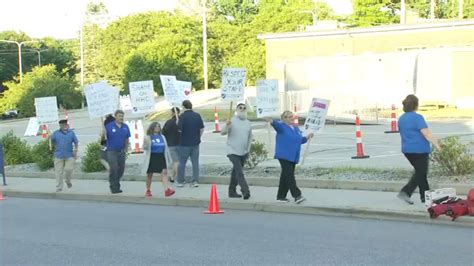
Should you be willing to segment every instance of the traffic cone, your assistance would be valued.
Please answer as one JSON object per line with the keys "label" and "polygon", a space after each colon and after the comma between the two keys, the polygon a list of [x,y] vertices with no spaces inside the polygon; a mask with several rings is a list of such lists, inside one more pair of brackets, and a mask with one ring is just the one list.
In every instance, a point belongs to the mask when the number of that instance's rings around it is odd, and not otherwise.
{"label": "traffic cone", "polygon": [[216,184],[212,184],[211,191],[209,206],[207,211],[204,211],[205,214],[220,214],[224,213],[224,211],[219,209],[219,204],[216,186]]}
{"label": "traffic cone", "polygon": [[214,129],[213,133],[219,133],[221,132],[219,124],[219,118],[217,110],[217,107],[215,107],[215,112],[214,116],[215,120],[215,131]]}
{"label": "traffic cone", "polygon": [[295,104],[294,109],[293,122],[293,126],[297,126],[298,128],[299,124],[299,117],[297,113],[297,108]]}
{"label": "traffic cone", "polygon": [[141,149],[140,151],[139,140],[138,126],[138,122],[137,120],[134,124],[135,133],[134,134],[135,142],[135,146],[133,152],[132,150],[132,154],[139,154],[144,152]]}
{"label": "traffic cone", "polygon": [[356,127],[356,139],[357,143],[356,145],[357,151],[357,155],[353,157],[350,158],[354,159],[363,159],[371,157],[367,155],[364,155],[362,141],[362,136],[360,126],[360,119],[358,115],[356,115],[356,119],[355,123]]}
{"label": "traffic cone", "polygon": [[396,109],[394,104],[392,104],[391,122],[391,130],[389,131],[385,131],[385,133],[397,133],[399,132],[397,128],[397,122],[396,113]]}
{"label": "traffic cone", "polygon": [[0,188],[0,201],[7,199],[6,198],[5,196],[4,198],[3,192],[2,188],[1,190]]}
{"label": "traffic cone", "polygon": [[48,137],[47,126],[48,125],[43,125],[41,126],[42,130],[42,134],[41,134],[43,139],[46,139]]}

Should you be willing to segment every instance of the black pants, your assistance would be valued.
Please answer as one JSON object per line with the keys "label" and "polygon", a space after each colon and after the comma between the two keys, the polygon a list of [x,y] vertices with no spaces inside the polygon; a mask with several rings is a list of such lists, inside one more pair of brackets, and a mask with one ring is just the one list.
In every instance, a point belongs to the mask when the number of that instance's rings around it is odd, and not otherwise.
{"label": "black pants", "polygon": [[243,167],[245,162],[246,156],[241,156],[233,154],[226,155],[232,163],[233,165],[230,182],[229,187],[229,195],[234,194],[236,193],[236,189],[237,185],[239,185],[241,189],[242,194],[244,195],[249,194],[249,188],[244,175],[243,171]]}
{"label": "black pants", "polygon": [[110,188],[111,192],[116,192],[120,190],[120,180],[124,173],[125,163],[125,151],[121,150],[123,151],[107,151],[107,159],[110,167],[109,172],[109,178]]}
{"label": "black pants", "polygon": [[429,153],[404,153],[405,157],[409,160],[410,164],[415,168],[415,172],[409,181],[401,190],[410,197],[418,185],[420,196],[421,201],[424,201],[425,197],[425,191],[429,190],[429,185],[427,179],[428,168],[429,158]]}
{"label": "black pants", "polygon": [[297,187],[294,173],[296,164],[287,160],[279,159],[279,160],[281,167],[281,172],[278,191],[277,195],[277,199],[282,199],[286,198],[288,191],[289,189],[291,193],[291,195],[295,198],[301,196],[301,192],[299,188]]}

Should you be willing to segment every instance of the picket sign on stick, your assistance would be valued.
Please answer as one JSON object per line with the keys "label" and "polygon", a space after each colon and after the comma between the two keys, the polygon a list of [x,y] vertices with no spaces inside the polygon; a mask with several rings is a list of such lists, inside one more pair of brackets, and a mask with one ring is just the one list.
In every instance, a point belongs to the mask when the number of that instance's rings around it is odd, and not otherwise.
{"label": "picket sign on stick", "polygon": [[267,154],[271,157],[272,157],[274,147],[272,139],[273,139],[272,136],[272,126],[267,121],[267,126],[268,142],[269,151],[271,151]]}
{"label": "picket sign on stick", "polygon": [[230,102],[229,110],[229,114],[228,119],[230,120],[232,118],[233,110],[233,101]]}
{"label": "picket sign on stick", "polygon": [[[328,110],[330,101],[325,99],[313,98],[308,112],[304,127],[306,133],[311,133],[315,134],[323,129],[325,123],[326,117]],[[311,143],[311,139],[307,141],[307,142],[301,163],[302,167],[308,154],[310,145]]]}

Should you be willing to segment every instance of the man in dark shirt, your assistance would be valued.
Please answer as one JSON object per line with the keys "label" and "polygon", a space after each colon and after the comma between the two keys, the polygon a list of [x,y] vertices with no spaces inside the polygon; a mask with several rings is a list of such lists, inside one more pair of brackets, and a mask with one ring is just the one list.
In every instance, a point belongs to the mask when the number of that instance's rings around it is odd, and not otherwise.
{"label": "man in dark shirt", "polygon": [[177,179],[178,168],[179,158],[179,149],[180,135],[177,123],[177,118],[180,113],[180,109],[174,106],[171,110],[172,114],[171,119],[167,120],[162,130],[162,134],[165,136],[173,163],[173,176],[169,175],[169,181],[172,182]]}
{"label": "man in dark shirt", "polygon": [[193,187],[199,187],[199,145],[201,142],[201,137],[204,131],[204,124],[200,115],[192,110],[192,104],[189,100],[185,100],[182,104],[184,110],[182,114],[179,116],[178,127],[181,134],[180,139],[180,156],[177,179],[178,183],[178,187],[183,187],[185,182],[185,169],[186,163],[189,157],[191,158],[193,174],[192,176],[192,180],[188,182]]}

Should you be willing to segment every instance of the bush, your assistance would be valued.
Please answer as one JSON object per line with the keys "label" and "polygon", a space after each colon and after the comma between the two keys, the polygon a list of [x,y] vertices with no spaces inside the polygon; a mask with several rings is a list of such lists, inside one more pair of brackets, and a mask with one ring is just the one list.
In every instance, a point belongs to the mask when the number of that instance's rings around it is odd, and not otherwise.
{"label": "bush", "polygon": [[54,160],[53,156],[54,156],[53,152],[49,148],[49,141],[47,140],[42,140],[34,146],[32,150],[33,152],[33,157],[34,161],[38,166],[41,171],[44,171],[54,167]]}
{"label": "bush", "polygon": [[266,159],[268,155],[268,152],[265,147],[265,144],[253,139],[251,144],[250,151],[247,157],[245,164],[246,169],[251,169],[257,166],[258,164]]}
{"label": "bush", "polygon": [[432,154],[432,159],[437,170],[438,170],[442,173],[449,175],[463,175],[470,174],[474,172],[474,159],[473,155],[469,153],[468,145],[459,142],[459,137],[448,137],[440,140],[441,151],[434,150]]}
{"label": "bush", "polygon": [[0,139],[4,149],[4,161],[6,165],[11,165],[28,163],[32,163],[33,159],[30,146],[23,140],[13,134],[13,131],[10,131]]}
{"label": "bush", "polygon": [[102,146],[98,142],[94,142],[87,145],[86,150],[85,156],[82,159],[82,168],[81,166],[82,171],[87,172],[99,172],[105,170],[104,166],[101,164],[100,159],[101,159],[100,155]]}

